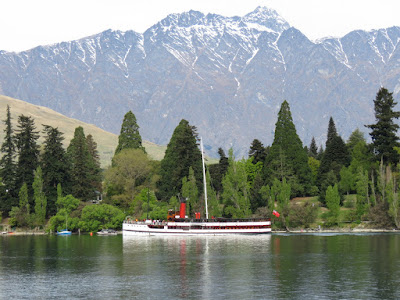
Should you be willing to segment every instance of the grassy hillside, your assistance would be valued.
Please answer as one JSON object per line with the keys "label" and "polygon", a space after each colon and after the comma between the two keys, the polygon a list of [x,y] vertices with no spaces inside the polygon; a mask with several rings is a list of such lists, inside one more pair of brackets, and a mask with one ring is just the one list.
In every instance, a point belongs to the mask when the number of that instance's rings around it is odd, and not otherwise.
{"label": "grassy hillside", "polygon": [[[64,133],[64,146],[67,147],[73,136],[76,127],[82,126],[86,135],[91,134],[96,142],[97,143],[102,167],[105,167],[109,165],[118,141],[118,136],[112,133],[103,130],[91,124],[88,124],[75,119],[69,118],[48,108],[40,106],[33,105],[23,101],[0,95],[0,145],[4,140],[4,134],[5,125],[3,121],[6,119],[6,108],[9,104],[12,118],[12,124],[14,131],[17,127],[17,122],[18,116],[22,114],[27,116],[31,116],[35,121],[37,131],[40,131],[39,145],[43,142],[42,124],[50,125],[57,128]],[[159,146],[151,142],[144,141],[143,144],[145,147],[147,152],[153,159],[160,160],[163,158],[166,146]],[[114,120],[117,122],[122,122],[122,120]]]}

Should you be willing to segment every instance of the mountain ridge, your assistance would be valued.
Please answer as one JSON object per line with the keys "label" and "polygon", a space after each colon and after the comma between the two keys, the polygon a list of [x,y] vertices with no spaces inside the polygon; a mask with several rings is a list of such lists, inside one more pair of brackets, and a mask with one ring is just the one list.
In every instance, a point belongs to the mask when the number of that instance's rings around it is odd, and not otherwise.
{"label": "mountain ridge", "polygon": [[135,113],[143,138],[157,144],[167,145],[174,129],[183,117],[196,127],[206,144],[207,154],[215,157],[218,147],[226,149],[233,147],[237,156],[245,156],[253,139],[257,138],[267,145],[272,144],[274,127],[280,105],[285,99],[289,102],[297,132],[306,146],[314,135],[318,144],[324,145],[329,117],[333,116],[339,133],[346,139],[357,127],[365,132],[364,125],[373,123],[373,100],[381,85],[394,92],[395,99],[400,91],[400,26],[368,31],[353,31],[340,38],[329,38],[312,41],[273,11],[259,6],[256,10],[242,17],[229,17],[192,11],[180,14],[172,14],[152,26],[142,34],[132,31],[109,30],[78,40],[34,48],[20,53],[0,52],[0,93],[54,109],[65,115],[94,124],[111,132],[118,133],[119,127],[114,120],[121,120],[129,109]]}

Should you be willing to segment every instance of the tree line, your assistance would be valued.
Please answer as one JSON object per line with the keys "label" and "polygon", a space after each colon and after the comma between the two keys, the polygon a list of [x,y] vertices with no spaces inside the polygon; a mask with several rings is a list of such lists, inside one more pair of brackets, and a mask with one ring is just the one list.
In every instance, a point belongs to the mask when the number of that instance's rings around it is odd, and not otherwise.
{"label": "tree line", "polygon": [[16,129],[13,125],[9,106],[7,106],[6,117],[4,121],[5,125],[5,137],[1,147],[2,156],[0,160],[0,210],[3,216],[11,216],[11,225],[20,226],[44,226],[46,219],[55,215],[61,207],[56,202],[63,196],[57,192],[57,188],[64,191],[64,194],[84,201],[95,198],[97,193],[101,193],[102,185],[102,177],[98,152],[96,143],[90,134],[86,136],[82,127],[77,127],[67,149],[63,145],[63,133],[56,128],[48,125],[43,125],[44,141],[42,145],[37,144],[41,133],[37,129],[33,118],[25,115],[18,116]]}
{"label": "tree line", "polygon": [[[8,213],[21,223],[24,218],[15,218],[19,215],[26,216],[28,211],[42,220],[51,217],[49,224],[55,229],[60,227],[67,218],[73,219],[73,229],[93,229],[120,222],[127,215],[139,219],[166,219],[168,209],[178,209],[180,197],[187,198],[189,217],[193,217],[195,212],[205,212],[201,158],[197,129],[186,120],[182,120],[175,129],[167,146],[164,158],[160,161],[151,160],[143,146],[135,114],[130,111],[124,116],[116,150],[109,167],[101,172],[95,142],[89,134],[86,138],[81,127],[76,128],[74,137],[65,151],[62,146],[62,134],[55,128],[44,126],[45,141],[40,150],[36,143],[37,137],[32,119],[22,116],[18,118],[17,130],[13,131],[8,107],[4,142],[1,148],[3,156],[0,162],[1,180],[1,209],[4,215]],[[354,130],[346,143],[338,133],[333,118],[329,120],[326,143],[318,147],[313,137],[310,146],[304,146],[297,134],[288,102],[284,101],[281,106],[275,128],[274,140],[271,145],[265,146],[256,138],[250,145],[248,158],[236,159],[231,148],[227,153],[220,147],[218,163],[208,165],[206,171],[209,216],[233,218],[260,217],[272,217],[277,227],[308,226],[316,220],[317,205],[307,202],[302,206],[290,200],[297,197],[318,197],[320,205],[328,209],[323,216],[326,225],[338,225],[341,206],[351,207],[344,218],[352,222],[371,221],[382,227],[399,226],[400,215],[399,211],[398,190],[400,147],[395,119],[399,119],[400,113],[394,110],[396,103],[389,91],[382,87],[378,92],[374,101],[376,123],[368,125],[372,142],[368,144],[360,129]],[[94,198],[96,191],[104,193],[103,205],[82,205],[82,201]],[[272,214],[272,210],[279,210],[281,216],[278,220]],[[351,202],[346,199],[349,194],[355,195],[355,201]],[[67,209],[63,203],[68,201],[75,203]],[[46,213],[40,211],[47,201]]]}

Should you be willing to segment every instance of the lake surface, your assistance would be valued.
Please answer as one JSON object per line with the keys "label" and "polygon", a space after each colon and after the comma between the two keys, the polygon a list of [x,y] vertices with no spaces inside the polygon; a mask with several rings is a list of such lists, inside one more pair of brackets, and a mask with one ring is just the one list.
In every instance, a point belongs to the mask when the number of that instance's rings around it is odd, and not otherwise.
{"label": "lake surface", "polygon": [[257,236],[217,237],[141,237],[105,236],[0,236],[0,299],[218,299],[400,299],[400,233],[388,234],[296,234],[277,234]]}

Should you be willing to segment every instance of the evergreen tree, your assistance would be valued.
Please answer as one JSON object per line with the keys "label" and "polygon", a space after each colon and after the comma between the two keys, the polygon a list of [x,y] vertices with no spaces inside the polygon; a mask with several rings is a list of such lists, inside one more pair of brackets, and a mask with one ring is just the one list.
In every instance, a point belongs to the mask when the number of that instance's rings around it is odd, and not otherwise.
{"label": "evergreen tree", "polygon": [[92,181],[91,185],[96,191],[101,192],[102,188],[101,168],[100,161],[100,157],[98,153],[97,147],[97,143],[94,141],[93,137],[90,133],[86,138],[86,140],[88,148],[91,158],[90,166],[90,170]]}
{"label": "evergreen tree", "polygon": [[189,121],[182,120],[175,129],[167,148],[163,160],[161,161],[160,178],[158,185],[159,198],[167,202],[172,196],[176,196],[180,191],[182,186],[182,178],[189,175],[189,168],[192,166],[198,187],[200,191],[202,183],[202,167],[201,152],[198,147],[197,142],[197,138],[196,127],[189,125]]}
{"label": "evergreen tree", "polygon": [[322,146],[323,145],[321,145],[318,151],[317,160],[321,161],[324,154],[324,150]]}
{"label": "evergreen tree", "polygon": [[250,147],[249,153],[249,157],[253,157],[252,163],[255,164],[256,164],[259,162],[264,163],[264,162],[266,158],[266,151],[263,145],[258,139],[254,139]]}
{"label": "evergreen tree", "polygon": [[264,185],[264,181],[263,180],[260,172],[258,172],[255,177],[252,185],[250,189],[250,202],[251,210],[254,214],[255,213],[257,209],[263,206],[266,206],[265,200],[263,199],[261,191]]}
{"label": "evergreen tree", "polygon": [[336,127],[332,117],[330,117],[328,125],[328,130],[326,143],[326,147],[327,147],[329,143],[333,140],[333,138],[337,137],[338,134],[337,133]]}
{"label": "evergreen tree", "polygon": [[142,145],[142,140],[136,118],[132,111],[130,111],[125,114],[123,122],[121,127],[120,134],[118,140],[118,145],[115,151],[115,155],[119,153],[121,150],[129,148],[137,149],[141,149],[145,152],[145,148]]}
{"label": "evergreen tree", "polygon": [[378,92],[374,101],[376,124],[366,125],[366,127],[371,129],[370,135],[372,139],[372,145],[378,160],[382,159],[385,164],[389,163],[393,165],[397,164],[399,161],[399,153],[393,147],[400,147],[399,138],[397,132],[400,126],[394,121],[400,117],[400,111],[394,111],[394,109],[397,104],[394,100],[392,94],[388,92],[388,90],[382,87]]}
{"label": "evergreen tree", "polygon": [[348,166],[350,162],[350,156],[348,152],[347,148],[343,140],[340,136],[335,136],[327,146],[322,159],[319,171],[321,175],[333,170],[338,177],[342,166]]}
{"label": "evergreen tree", "polygon": [[47,204],[47,199],[44,193],[43,184],[42,170],[39,166],[36,170],[34,175],[33,190],[34,194],[35,210],[36,221],[38,225],[44,225],[45,223]]}
{"label": "evergreen tree", "polygon": [[28,195],[32,195],[32,185],[34,178],[34,172],[38,166],[39,154],[39,145],[38,147],[37,142],[39,135],[34,124],[34,120],[30,117],[20,115],[18,118],[18,123],[15,137],[16,141],[16,145],[18,150],[18,160],[16,170],[16,185],[18,189],[26,182],[28,189]]}
{"label": "evergreen tree", "polygon": [[47,212],[49,216],[56,214],[57,189],[57,184],[62,183],[67,193],[71,193],[71,163],[67,156],[67,155],[62,143],[64,139],[63,134],[56,128],[43,124],[45,136],[43,154],[42,153],[41,163],[43,175],[44,191],[47,196]]}
{"label": "evergreen tree", "polygon": [[350,156],[348,152],[347,148],[342,138],[337,134],[335,125],[332,118],[330,118],[328,129],[328,136],[326,144],[326,148],[322,157],[318,175],[317,180],[317,185],[320,192],[319,196],[319,200],[323,203],[325,202],[326,188],[335,184],[339,182],[340,178],[340,172],[343,166],[347,167],[350,163]]}
{"label": "evergreen tree", "polygon": [[93,177],[91,171],[93,161],[89,151],[84,132],[83,128],[79,126],[75,130],[73,139],[71,139],[70,144],[67,149],[67,154],[72,165],[71,169],[72,195],[76,198],[87,201],[94,198],[95,194],[95,189],[93,186]]}
{"label": "evergreen tree", "polygon": [[312,137],[310,147],[310,149],[308,149],[308,156],[312,157],[317,158],[318,154],[318,149],[316,141],[315,143],[315,139],[316,138]]}
{"label": "evergreen tree", "polygon": [[0,207],[0,211],[7,213],[10,211],[12,206],[16,206],[17,202],[15,180],[15,158],[16,152],[15,145],[13,137],[13,129],[12,129],[10,108],[7,104],[7,115],[5,120],[3,121],[5,125],[4,133],[5,133],[4,141],[1,147],[2,156],[0,160],[0,176],[2,180],[2,186],[4,186],[1,197]]}
{"label": "evergreen tree", "polygon": [[[266,160],[266,169],[265,174],[269,174],[274,168],[274,166],[282,166],[282,162],[285,161],[289,173],[291,173],[297,178],[294,181],[287,178],[290,183],[294,195],[301,195],[308,194],[311,189],[311,183],[312,179],[311,175],[311,171],[308,164],[308,156],[304,149],[301,141],[297,134],[295,126],[293,122],[288,102],[284,101],[279,112],[275,130],[274,142],[273,142]],[[269,178],[269,182],[272,182],[272,178]],[[298,184],[294,184],[294,182],[298,182]]]}
{"label": "evergreen tree", "polygon": [[208,167],[211,177],[212,181],[212,185],[218,195],[222,193],[222,179],[225,174],[228,167],[229,166],[228,157],[227,158],[224,151],[222,148],[218,148],[218,153],[220,157],[218,164],[209,165]]}
{"label": "evergreen tree", "polygon": [[229,160],[227,156],[225,154],[224,150],[221,148],[218,149],[218,153],[220,156],[219,163],[220,169],[220,173],[223,177],[224,176],[229,166]]}

